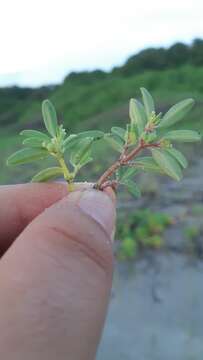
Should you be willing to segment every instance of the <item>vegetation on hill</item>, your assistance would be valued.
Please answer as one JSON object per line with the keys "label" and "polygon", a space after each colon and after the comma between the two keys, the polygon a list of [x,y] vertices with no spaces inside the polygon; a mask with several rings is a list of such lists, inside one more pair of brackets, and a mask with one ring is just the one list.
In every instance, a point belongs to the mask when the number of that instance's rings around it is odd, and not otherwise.
{"label": "vegetation on hill", "polygon": [[[53,102],[57,110],[59,117],[63,122],[68,130],[73,131],[79,127],[81,130],[95,128],[106,130],[113,125],[126,120],[128,109],[128,98],[139,96],[139,88],[143,86],[149,89],[159,105],[159,110],[164,111],[173,103],[190,96],[196,99],[196,106],[187,120],[187,128],[203,130],[201,116],[203,108],[203,40],[197,38],[190,46],[182,43],[177,43],[167,49],[163,48],[146,49],[129,58],[123,66],[114,68],[109,73],[99,70],[89,72],[85,71],[77,73],[73,72],[66,77],[61,85],[41,87],[37,89],[13,87],[0,89],[0,148],[1,152],[0,161],[1,170],[0,182],[4,183],[11,180],[4,166],[4,162],[7,155],[17,148],[17,139],[15,135],[18,131],[24,128],[38,128],[41,121],[41,103],[43,99],[48,98]],[[26,179],[26,174],[16,173],[16,181]]]}

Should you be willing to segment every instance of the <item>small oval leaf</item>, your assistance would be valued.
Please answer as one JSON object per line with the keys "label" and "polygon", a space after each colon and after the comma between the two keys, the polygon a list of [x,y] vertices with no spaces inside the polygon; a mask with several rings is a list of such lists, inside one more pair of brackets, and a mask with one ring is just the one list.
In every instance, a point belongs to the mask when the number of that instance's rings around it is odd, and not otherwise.
{"label": "small oval leaf", "polygon": [[26,149],[22,149],[11,155],[7,160],[7,165],[13,166],[14,165],[18,165],[33,162],[31,161],[41,160],[45,158],[49,155],[48,151],[44,149],[30,148],[24,148]]}
{"label": "small oval leaf", "polygon": [[57,130],[58,128],[57,121],[57,117],[55,109],[53,105],[49,100],[45,100],[42,104],[42,109],[43,119],[47,130],[54,138],[57,134]]}
{"label": "small oval leaf", "polygon": [[173,130],[169,132],[165,134],[164,134],[163,138],[171,141],[184,142],[196,142],[201,140],[201,136],[197,131],[189,130]]}
{"label": "small oval leaf", "polygon": [[126,130],[120,127],[112,127],[111,130],[112,134],[119,136],[123,141],[125,138]]}
{"label": "small oval leaf", "polygon": [[141,196],[141,192],[136,183],[133,181],[129,179],[125,179],[127,180],[124,180],[120,183],[126,186],[128,191],[129,191],[130,194],[137,198],[139,198]]}
{"label": "small oval leaf", "polygon": [[78,165],[77,166],[79,169],[83,167],[92,161],[93,161],[93,158],[91,156],[91,151],[89,151],[91,150],[87,151],[81,159]]}
{"label": "small oval leaf", "polygon": [[134,165],[140,168],[144,171],[153,172],[163,174],[163,171],[154,160],[152,157],[148,156],[144,157],[139,157],[135,159]]}
{"label": "small oval leaf", "polygon": [[78,144],[79,140],[77,135],[71,134],[73,135],[69,135],[66,139],[63,144],[64,150],[65,151],[72,148],[76,145]]}
{"label": "small oval leaf", "polygon": [[62,175],[63,175],[63,173],[62,168],[58,167],[50,167],[52,168],[48,168],[41,171],[33,177],[31,181],[34,182],[45,182],[49,180],[53,179]]}
{"label": "small oval leaf", "polygon": [[80,141],[75,149],[72,150],[70,158],[70,161],[72,165],[76,165],[82,162],[84,157],[85,157],[87,152],[89,152],[89,151],[94,140],[91,138],[85,138],[81,140]]}
{"label": "small oval leaf", "polygon": [[121,181],[126,180],[132,177],[139,172],[139,169],[135,167],[130,167],[127,169],[124,167],[120,167],[117,173],[118,182],[119,181]]}
{"label": "small oval leaf", "polygon": [[165,150],[151,149],[152,154],[153,158],[160,168],[169,176],[178,181],[182,178],[182,174],[181,169],[178,162],[168,153]]}
{"label": "small oval leaf", "polygon": [[109,136],[105,136],[104,138],[107,143],[115,150],[121,153],[123,150],[124,142],[119,136],[112,134],[114,135]]}
{"label": "small oval leaf", "polygon": [[164,127],[168,127],[174,124],[183,119],[184,116],[190,111],[194,104],[194,100],[192,99],[187,99],[178,103],[171,107],[168,111],[163,117],[159,125],[160,128]]}
{"label": "small oval leaf", "polygon": [[94,140],[99,139],[100,139],[104,137],[105,134],[103,134],[105,133],[99,130],[90,130],[88,131],[82,132],[77,134],[78,138],[88,138],[86,137],[91,138],[89,137],[96,139]]}
{"label": "small oval leaf", "polygon": [[151,95],[146,89],[142,87],[140,90],[141,90],[143,101],[147,117],[149,119],[153,111],[154,112],[155,110],[154,101]]}
{"label": "small oval leaf", "polygon": [[137,141],[138,137],[138,135],[137,126],[134,124],[130,124],[130,129],[128,131],[128,135],[129,145],[135,145]]}
{"label": "small oval leaf", "polygon": [[34,137],[42,140],[43,141],[50,141],[50,139],[47,135],[42,132],[36,130],[32,130],[26,129],[28,130],[24,130],[20,132],[20,136],[21,135],[27,138],[27,137],[29,138]]}
{"label": "small oval leaf", "polygon": [[144,129],[147,122],[147,118],[145,113],[143,105],[138,101],[135,99],[130,99],[129,114],[131,120],[131,124],[133,124],[137,127],[139,135],[141,135]]}
{"label": "small oval leaf", "polygon": [[166,149],[167,152],[177,160],[180,165],[184,168],[186,168],[188,165],[187,159],[185,157],[180,151],[174,148],[170,148]]}
{"label": "small oval leaf", "polygon": [[42,138],[34,137],[29,137],[31,138],[26,138],[23,142],[22,144],[29,147],[34,147],[43,148],[43,145],[42,145],[44,141],[45,140],[40,139]]}

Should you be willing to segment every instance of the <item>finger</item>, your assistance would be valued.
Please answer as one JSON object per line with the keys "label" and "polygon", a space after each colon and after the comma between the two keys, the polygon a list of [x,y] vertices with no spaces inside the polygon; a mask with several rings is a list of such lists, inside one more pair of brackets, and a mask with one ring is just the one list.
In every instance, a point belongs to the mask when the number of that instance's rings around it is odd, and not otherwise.
{"label": "finger", "polygon": [[70,359],[93,360],[102,330],[109,298],[112,280],[112,248],[111,239],[114,229],[115,213],[114,204],[108,195],[99,191],[94,190],[90,191],[78,191],[71,194],[48,209],[34,219],[17,239],[3,257],[0,263],[0,347],[4,360],[24,359],[35,360],[56,359],[61,360]]}
{"label": "finger", "polygon": [[31,220],[47,207],[59,200],[67,194],[67,187],[63,184],[33,184],[29,184],[2,186],[0,188],[0,253],[6,250],[12,242],[27,225]]}
{"label": "finger", "polygon": [[[50,183],[46,184],[42,183],[33,183],[17,185],[4,186],[0,186],[0,256],[6,251],[13,241],[28,224],[35,217],[40,214],[43,210],[62,198],[68,193],[67,184],[62,182],[60,183]],[[89,182],[85,184],[76,184],[74,189],[84,188],[90,186]]]}

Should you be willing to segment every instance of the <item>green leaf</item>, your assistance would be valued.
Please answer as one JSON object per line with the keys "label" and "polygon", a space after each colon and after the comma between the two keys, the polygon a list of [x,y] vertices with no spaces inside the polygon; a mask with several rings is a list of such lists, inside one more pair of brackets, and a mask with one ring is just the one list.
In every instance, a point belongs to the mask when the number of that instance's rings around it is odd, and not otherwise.
{"label": "green leaf", "polygon": [[147,122],[147,120],[143,105],[138,101],[135,99],[130,99],[129,114],[131,120],[131,124],[133,124],[137,127],[139,135],[142,134],[143,131]]}
{"label": "green leaf", "polygon": [[163,117],[159,125],[160,129],[162,127],[168,127],[175,124],[175,123],[179,121],[190,111],[194,104],[194,100],[192,99],[187,99],[178,103],[171,107],[168,111]]}
{"label": "green leaf", "polygon": [[58,125],[57,122],[57,117],[55,109],[53,105],[49,100],[45,100],[42,104],[42,109],[43,119],[47,130],[50,134],[53,137],[57,136]]}
{"label": "green leaf", "polygon": [[125,136],[126,130],[120,127],[112,127],[111,130],[112,134],[113,134],[119,137],[123,140],[125,139]]}
{"label": "green leaf", "polygon": [[126,130],[124,139],[125,143],[129,142],[130,138],[129,140],[129,135],[131,127],[131,125],[129,124],[126,125]]}
{"label": "green leaf", "polygon": [[41,171],[33,177],[31,181],[34,182],[45,182],[49,180],[53,179],[62,175],[63,175],[63,171],[61,167],[50,167],[52,168],[48,168]]}
{"label": "green leaf", "polygon": [[31,130],[27,129],[29,130],[24,130],[20,132],[20,136],[21,135],[25,137],[31,138],[32,137],[40,139],[43,141],[50,141],[50,139],[47,135],[42,132],[35,130]]}
{"label": "green leaf", "polygon": [[201,140],[201,136],[197,131],[189,130],[173,130],[169,132],[165,134],[164,134],[163,138],[171,141],[184,142],[196,142]]}
{"label": "green leaf", "polygon": [[82,163],[83,160],[86,155],[87,151],[88,153],[94,140],[91,138],[85,138],[81,140],[80,141],[77,146],[77,147],[72,150],[70,158],[70,161],[72,165],[76,165]]}
{"label": "green leaf", "polygon": [[127,167],[122,166],[124,167],[120,167],[117,173],[118,177],[118,180],[121,181],[126,180],[130,178],[136,174],[137,174],[139,170],[135,167],[128,167],[128,169],[125,168]]}
{"label": "green leaf", "polygon": [[188,165],[187,159],[185,157],[180,151],[174,148],[170,148],[166,149],[167,152],[177,160],[180,165],[184,168],[186,168]]}
{"label": "green leaf", "polygon": [[135,145],[137,141],[138,135],[137,126],[134,124],[130,124],[129,139],[129,145]]}
{"label": "green leaf", "polygon": [[134,196],[134,197],[139,198],[141,195],[140,189],[138,187],[136,183],[129,179],[125,179],[127,180],[124,180],[120,183],[126,186],[128,191],[130,191],[128,192]]}
{"label": "green leaf", "polygon": [[182,178],[182,174],[181,169],[178,162],[166,151],[165,150],[151,149],[152,154],[153,158],[160,168],[169,176],[178,181]]}
{"label": "green leaf", "polygon": [[107,143],[115,150],[121,153],[123,149],[124,144],[124,140],[123,142],[120,137],[115,135],[110,135],[112,136],[105,136],[104,138]]}
{"label": "green leaf", "polygon": [[148,156],[144,157],[140,157],[136,158],[135,162],[135,166],[139,167],[140,168],[144,171],[159,173],[163,174],[163,171],[154,160],[152,157]]}
{"label": "green leaf", "polygon": [[129,144],[127,145],[135,145],[137,141],[138,135],[137,126],[133,123],[129,124],[127,124],[126,129],[124,140]]}
{"label": "green leaf", "polygon": [[65,151],[69,149],[72,149],[76,144],[76,147],[79,142],[79,139],[77,135],[71,134],[73,135],[69,135],[66,139],[63,144],[64,150]]}
{"label": "green leaf", "polygon": [[146,114],[148,118],[149,119],[153,111],[155,111],[154,101],[151,95],[146,89],[142,87],[140,90],[141,90],[143,101],[146,113]]}
{"label": "green leaf", "polygon": [[101,131],[93,130],[92,131],[88,131],[75,135],[73,134],[66,138],[66,139],[63,144],[64,150],[65,151],[71,149],[73,149],[75,146],[77,149],[78,145],[82,139],[86,139],[86,138],[96,141],[94,140],[98,140],[104,137],[105,134]]}
{"label": "green leaf", "polygon": [[11,155],[7,160],[7,165],[11,166],[16,165],[28,163],[33,162],[31,161],[41,160],[45,158],[49,155],[48,151],[44,149],[30,148],[24,148],[26,149],[22,149]]}
{"label": "green leaf", "polygon": [[82,158],[77,166],[79,169],[83,167],[92,161],[93,161],[93,158],[91,156],[91,152],[89,149],[83,156]]}
{"label": "green leaf", "polygon": [[77,133],[78,138],[88,138],[86,137],[91,138],[89,137],[96,139],[94,140],[99,139],[103,138],[105,134],[103,134],[105,133],[99,130],[90,130],[88,131],[82,132],[78,134]]}
{"label": "green leaf", "polygon": [[42,138],[34,137],[29,137],[31,138],[26,138],[23,142],[22,144],[29,147],[34,147],[43,148],[42,143],[43,145],[44,140],[40,139]]}

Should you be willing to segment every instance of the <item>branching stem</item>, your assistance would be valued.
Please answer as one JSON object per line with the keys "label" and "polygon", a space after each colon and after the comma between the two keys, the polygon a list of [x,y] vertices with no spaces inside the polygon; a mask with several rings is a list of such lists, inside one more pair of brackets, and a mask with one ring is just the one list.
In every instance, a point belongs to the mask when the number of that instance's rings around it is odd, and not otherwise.
{"label": "branching stem", "polygon": [[146,148],[155,147],[159,147],[161,143],[150,143],[152,144],[145,143],[143,139],[141,139],[137,147],[132,150],[127,154],[126,155],[127,150],[125,146],[118,160],[109,167],[103,174],[96,183],[95,188],[103,190],[106,186],[110,186],[114,187],[118,185],[118,183],[113,180],[109,182],[109,178],[122,166],[126,164],[131,160],[135,158],[140,152]]}

